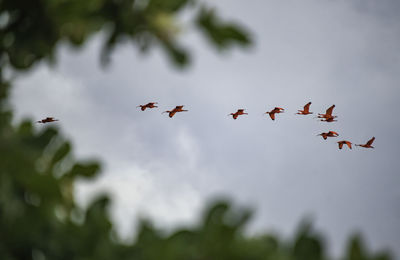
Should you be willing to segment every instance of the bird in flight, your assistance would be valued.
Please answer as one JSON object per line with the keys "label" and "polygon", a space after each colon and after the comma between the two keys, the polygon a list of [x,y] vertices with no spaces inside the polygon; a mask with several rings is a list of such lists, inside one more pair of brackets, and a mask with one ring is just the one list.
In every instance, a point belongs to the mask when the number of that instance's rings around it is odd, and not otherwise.
{"label": "bird in flight", "polygon": [[318,134],[318,136],[322,136],[325,141],[328,137],[336,137],[340,135],[338,133],[333,131],[328,131],[330,132],[324,132],[320,134]]}
{"label": "bird in flight", "polygon": [[185,112],[189,110],[183,110],[183,105],[179,105],[181,106],[177,106],[173,109],[169,111],[165,111],[162,113],[169,113],[169,117],[171,118],[178,112]]}
{"label": "bird in flight", "polygon": [[52,122],[59,121],[59,120],[52,117],[45,117],[47,118],[37,121],[37,123],[44,123],[42,124]]}
{"label": "bird in flight", "polygon": [[330,122],[334,122],[338,120],[333,120],[338,116],[333,116],[332,114],[333,110],[335,107],[335,105],[333,105],[327,109],[325,114],[320,114],[319,112],[318,117],[318,118],[322,118],[321,121]]}
{"label": "bird in flight", "polygon": [[151,102],[144,105],[140,105],[136,107],[140,107],[142,111],[145,111],[147,107],[148,108],[155,108],[159,106],[154,105],[159,103],[156,102]]}
{"label": "bird in flight", "polygon": [[284,109],[279,107],[275,107],[275,108],[268,112],[263,113],[265,114],[269,114],[270,118],[273,120],[275,120],[275,114],[282,113],[283,113]]}
{"label": "bird in flight", "polygon": [[298,110],[298,113],[295,113],[301,115],[306,115],[314,113],[309,111],[310,106],[312,103],[313,102],[309,102],[304,106],[303,110]]}
{"label": "bird in flight", "polygon": [[366,148],[374,148],[372,145],[372,144],[375,139],[375,137],[373,137],[365,144],[356,144],[356,146],[360,146]]}
{"label": "bird in flight", "polygon": [[228,116],[232,115],[233,119],[237,120],[235,119],[237,119],[239,115],[247,115],[249,114],[244,112],[245,109],[238,109],[237,112],[228,114]]}
{"label": "bird in flight", "polygon": [[342,150],[343,145],[346,144],[351,150],[352,148],[352,143],[349,141],[343,140],[338,142],[337,141],[340,150],[341,148]]}

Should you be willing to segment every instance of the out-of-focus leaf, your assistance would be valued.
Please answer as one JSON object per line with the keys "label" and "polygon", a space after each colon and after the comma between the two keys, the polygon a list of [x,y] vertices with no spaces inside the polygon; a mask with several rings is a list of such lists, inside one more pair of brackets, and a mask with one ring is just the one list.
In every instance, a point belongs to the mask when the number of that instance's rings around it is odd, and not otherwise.
{"label": "out-of-focus leaf", "polygon": [[28,174],[19,176],[20,180],[23,184],[25,189],[30,192],[37,194],[44,200],[52,200],[56,199],[57,200],[61,198],[59,187],[57,181],[53,176],[49,175],[41,175]]}
{"label": "out-of-focus leaf", "polygon": [[20,135],[25,136],[31,136],[33,134],[32,131],[32,122],[30,121],[25,121],[21,123],[18,130]]}
{"label": "out-of-focus leaf", "polygon": [[163,47],[165,47],[167,52],[171,59],[178,67],[182,67],[184,66],[189,62],[190,58],[187,52],[181,48],[180,48],[173,44],[168,43]]}
{"label": "out-of-focus leaf", "polygon": [[47,147],[52,139],[58,134],[57,130],[53,128],[47,128],[42,132],[39,135],[33,139],[31,139],[30,144],[37,148],[38,149],[43,149]]}
{"label": "out-of-focus leaf", "polygon": [[293,254],[297,260],[323,260],[323,254],[324,250],[323,249],[322,238],[313,232],[311,221],[305,219],[300,225],[299,229],[295,238],[293,249]]}
{"label": "out-of-focus leaf", "polygon": [[366,253],[364,248],[363,243],[360,236],[358,235],[353,235],[350,239],[348,244],[346,260],[368,260],[365,255]]}
{"label": "out-of-focus leaf", "polygon": [[251,40],[249,35],[247,31],[241,28],[237,25],[232,23],[226,23],[221,21],[216,15],[214,10],[210,9],[202,8],[199,12],[196,21],[196,23],[199,27],[206,35],[211,42],[221,49],[228,47],[232,45],[237,44],[242,46],[246,46],[250,44]]}
{"label": "out-of-focus leaf", "polygon": [[54,154],[54,155],[52,159],[52,164],[54,164],[58,162],[64,158],[68,155],[71,149],[71,146],[69,142],[64,142],[57,150]]}
{"label": "out-of-focus leaf", "polygon": [[100,169],[100,165],[96,163],[85,163],[87,164],[77,163],[79,164],[75,164],[68,175],[75,178],[76,177],[81,177],[90,178],[94,177],[98,174]]}
{"label": "out-of-focus leaf", "polygon": [[190,2],[192,2],[189,0],[149,0],[149,2],[147,8],[150,11],[155,10],[159,10],[169,12],[175,12],[179,10],[189,3]]}

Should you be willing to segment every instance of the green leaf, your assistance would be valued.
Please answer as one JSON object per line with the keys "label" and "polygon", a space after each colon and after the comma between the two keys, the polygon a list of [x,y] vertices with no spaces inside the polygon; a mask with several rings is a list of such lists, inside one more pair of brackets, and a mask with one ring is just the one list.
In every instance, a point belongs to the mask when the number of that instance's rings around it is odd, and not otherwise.
{"label": "green leaf", "polygon": [[83,164],[81,163],[75,164],[68,175],[74,177],[81,177],[90,178],[94,177],[98,174],[100,169],[100,165],[97,163],[92,162],[94,163],[89,163]]}
{"label": "green leaf", "polygon": [[198,26],[205,34],[211,42],[221,49],[229,47],[232,45],[237,44],[241,46],[246,46],[250,44],[251,40],[249,35],[246,31],[235,24],[231,23],[222,22],[216,15],[214,10],[210,9],[202,8],[199,12],[196,21],[196,23]]}
{"label": "green leaf", "polygon": [[71,149],[71,146],[69,142],[64,142],[57,150],[54,154],[53,158],[52,159],[52,163],[53,165],[66,157],[69,153]]}
{"label": "green leaf", "polygon": [[192,1],[184,0],[150,0],[147,8],[150,11],[155,10],[159,11],[172,12],[176,12],[183,8],[186,5]]}

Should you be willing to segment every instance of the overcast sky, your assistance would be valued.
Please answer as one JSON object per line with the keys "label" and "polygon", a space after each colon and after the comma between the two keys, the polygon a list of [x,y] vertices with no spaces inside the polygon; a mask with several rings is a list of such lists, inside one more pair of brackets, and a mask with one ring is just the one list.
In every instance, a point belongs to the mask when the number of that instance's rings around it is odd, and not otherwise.
{"label": "overcast sky", "polygon": [[[398,112],[400,93],[400,0],[377,0],[229,1],[211,1],[223,17],[242,24],[252,32],[256,44],[248,50],[235,49],[220,53],[211,48],[207,41],[186,27],[181,39],[193,54],[193,65],[183,71],[174,70],[160,50],[153,49],[148,55],[142,55],[129,44],[122,45],[113,53],[111,66],[105,70],[99,66],[100,37],[94,37],[83,50],[77,51],[64,46],[60,51],[57,67],[49,69],[45,64],[19,78],[13,90],[12,101],[18,119],[28,117],[37,120],[51,115],[60,119],[59,125],[63,133],[72,140],[78,158],[97,158],[103,161],[103,174],[94,184],[81,183],[77,190],[78,199],[85,204],[97,190],[104,190],[114,196],[113,216],[125,237],[134,227],[134,219],[140,215],[149,216],[164,228],[193,222],[209,199],[221,195],[232,197],[236,205],[251,205],[256,212],[251,225],[252,232],[274,231],[285,236],[292,234],[300,220],[306,216],[313,216],[316,225],[328,238],[331,252],[341,252],[349,234],[359,230],[365,235],[368,245],[375,249],[389,247],[394,249],[400,245],[400,127]],[[372,136],[376,136],[373,149],[356,148],[339,150],[335,141],[346,139],[358,144],[368,141]],[[336,105],[334,112],[338,117],[338,123],[320,123],[313,115],[323,112],[332,104]],[[190,112],[177,114],[172,120],[160,112],[183,104]],[[275,122],[262,113],[276,106],[285,108],[285,113],[277,115]],[[142,112],[135,107],[151,101],[159,102],[159,109]],[[337,131],[341,136],[326,141],[315,135],[328,130]],[[310,100],[313,116],[293,115]],[[249,114],[234,120],[226,115],[244,107]]]}

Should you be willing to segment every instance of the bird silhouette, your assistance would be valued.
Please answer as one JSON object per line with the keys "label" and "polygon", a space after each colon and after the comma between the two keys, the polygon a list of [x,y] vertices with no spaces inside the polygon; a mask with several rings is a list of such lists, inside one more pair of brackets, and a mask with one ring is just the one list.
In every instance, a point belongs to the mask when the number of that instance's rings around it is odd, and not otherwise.
{"label": "bird silhouette", "polygon": [[181,106],[177,106],[173,109],[169,111],[165,111],[161,113],[169,113],[169,117],[171,118],[178,112],[186,112],[189,110],[183,110],[183,105],[179,105]]}
{"label": "bird silhouette", "polygon": [[233,119],[237,120],[235,119],[237,119],[239,115],[247,115],[249,114],[244,112],[245,109],[238,109],[237,112],[228,114],[228,116],[232,115]]}
{"label": "bird silhouette", "polygon": [[333,116],[332,114],[333,110],[335,107],[335,105],[333,105],[327,109],[325,114],[321,114],[321,113],[318,114],[318,118],[322,118],[322,120],[320,121],[331,122],[338,121],[333,119],[337,117],[338,116]]}
{"label": "bird silhouette", "polygon": [[372,144],[375,139],[375,137],[373,137],[365,144],[356,144],[356,146],[360,146],[366,148],[374,148],[372,145]]}
{"label": "bird silhouette", "polygon": [[269,114],[270,118],[273,120],[275,120],[275,114],[282,113],[283,113],[284,109],[279,107],[275,107],[275,108],[268,112],[263,113],[265,114]]}
{"label": "bird silhouette", "polygon": [[136,107],[140,107],[142,111],[145,111],[147,107],[148,108],[155,108],[159,106],[154,105],[159,103],[156,102],[151,102],[144,105],[140,105]]}
{"label": "bird silhouette", "polygon": [[59,120],[52,117],[45,117],[47,118],[37,121],[37,123],[44,123],[42,124],[52,122],[59,121]]}
{"label": "bird silhouette", "polygon": [[337,141],[340,150],[341,148],[342,150],[343,145],[346,144],[351,150],[352,148],[352,143],[349,141],[343,140],[338,142]]}
{"label": "bird silhouette", "polygon": [[313,102],[309,102],[304,106],[303,110],[298,110],[298,113],[295,113],[301,115],[306,115],[314,113],[309,111],[310,106],[312,103]]}
{"label": "bird silhouette", "polygon": [[328,137],[336,137],[340,135],[338,133],[333,131],[328,131],[330,132],[324,132],[320,134],[318,134],[318,136],[322,136],[325,141]]}

